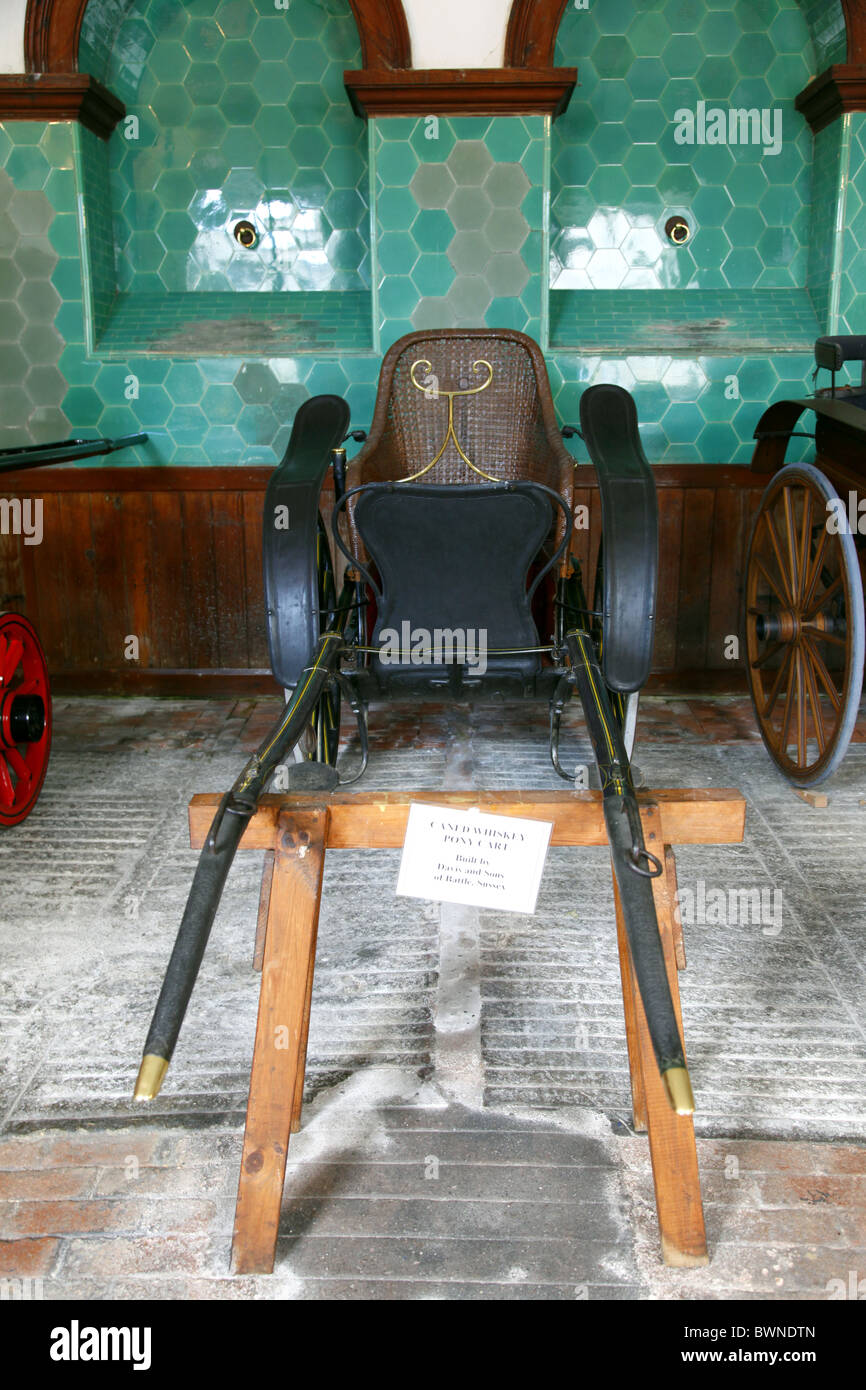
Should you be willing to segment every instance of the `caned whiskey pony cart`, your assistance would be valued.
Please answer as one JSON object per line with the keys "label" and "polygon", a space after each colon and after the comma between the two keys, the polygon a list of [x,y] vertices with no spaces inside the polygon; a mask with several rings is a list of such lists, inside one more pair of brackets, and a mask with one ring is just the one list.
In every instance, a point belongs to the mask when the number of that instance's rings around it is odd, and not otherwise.
{"label": "caned whiskey pony cart", "polygon": [[[171,1058],[231,862],[238,847],[272,849],[273,878],[267,890],[263,977],[233,1254],[239,1272],[272,1269],[289,1134],[300,1115],[324,849],[401,845],[410,801],[429,800],[552,820],[554,843],[611,845],[636,1124],[651,1133],[664,1256],[675,1264],[703,1263],[706,1254],[691,1116],[693,1101],[681,1036],[674,956],[682,953],[671,910],[675,889],[670,841],[736,840],[742,837],[743,801],[733,792],[667,792],[637,798],[629,765],[638,694],[648,675],[653,647],[658,542],[655,482],[641,446],[634,400],[614,384],[591,387],[581,396],[581,432],[596,470],[602,513],[602,551],[590,593],[572,556],[574,465],[556,422],[544,358],[534,341],[516,331],[478,330],[416,332],[397,341],[384,357],[372,426],[358,455],[346,464],[349,410],[338,396],[315,396],[298,410],[287,452],[267,487],[263,537],[267,622],[273,672],[288,696],[279,720],[225,796],[193,798],[190,834],[201,855],[145,1046],[134,1094],[141,1101],[157,1096]],[[366,713],[370,702],[543,699],[549,708],[551,765],[572,789],[554,793],[355,793],[339,789],[361,776],[369,758]],[[597,762],[601,791],[578,791],[558,753],[563,710],[578,691]],[[337,763],[341,698],[357,720],[362,767],[345,773]],[[321,493],[331,469],[335,502],[329,529],[321,516]],[[285,1027],[291,1045],[275,1053],[272,1027]],[[264,795],[278,768],[282,795]]]}
{"label": "caned whiskey pony cart", "polygon": [[[864,577],[866,573],[866,336],[818,338],[815,348],[816,368],[832,371],[832,385],[810,398],[774,402],[758,423],[752,468],[773,475],[762,497],[751,540],[746,572],[745,621],[748,678],[761,736],[777,767],[798,787],[814,786],[836,770],[848,746],[858,713],[864,670]],[[783,464],[790,439],[804,436],[815,439],[815,464]],[[847,361],[863,362],[862,384],[837,388],[835,376]],[[814,414],[814,434],[796,428],[805,410]]]}

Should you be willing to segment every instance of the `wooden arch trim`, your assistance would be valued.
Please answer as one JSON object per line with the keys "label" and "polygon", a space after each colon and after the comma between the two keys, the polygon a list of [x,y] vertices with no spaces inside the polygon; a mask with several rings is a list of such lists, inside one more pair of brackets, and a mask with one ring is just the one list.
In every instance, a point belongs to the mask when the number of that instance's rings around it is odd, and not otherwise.
{"label": "wooden arch trim", "polygon": [[847,64],[857,64],[866,63],[866,0],[841,0],[847,31]]}
{"label": "wooden arch trim", "polygon": [[349,0],[361,40],[362,62],[365,70],[403,70],[411,68],[411,49],[408,25],[401,0]]}
{"label": "wooden arch trim", "polygon": [[[412,70],[409,57],[403,65],[389,56],[399,50],[394,41],[375,66],[364,47],[364,70],[344,73],[345,84],[355,111],[363,116],[546,114],[555,117],[565,109],[577,79],[576,68],[553,68],[557,29],[568,0],[513,0],[507,31],[503,67],[475,69]],[[362,0],[350,0],[365,44],[361,8],[376,12],[389,7],[376,0],[363,7]],[[401,0],[393,0],[405,24]],[[364,21],[369,32],[374,15],[370,13]]]}
{"label": "wooden arch trim", "polygon": [[96,79],[78,71],[78,43],[87,0],[28,0],[24,26],[24,73],[0,77],[0,119],[51,120],[74,119],[106,140],[125,113],[125,106]]}
{"label": "wooden arch trim", "polygon": [[[26,72],[52,73],[76,72],[79,37],[87,0],[28,0],[25,21],[24,47]],[[568,0],[513,0],[507,29],[503,67],[510,68],[552,68],[557,32]],[[408,27],[401,0],[349,0],[361,39],[363,65],[366,70],[411,68],[411,51]],[[866,63],[866,0],[841,0],[847,31],[847,63]]]}
{"label": "wooden arch trim", "polygon": [[[796,105],[816,132],[848,111],[866,111],[866,0],[841,0],[847,35],[846,63],[833,66],[815,78],[796,99]],[[513,0],[507,29],[504,61],[507,68],[550,69],[553,64],[558,30],[568,0]]]}
{"label": "wooden arch trim", "polygon": [[553,67],[557,33],[568,0],[513,0],[508,23],[505,43],[504,66],[515,68],[537,68],[548,69]]}
{"label": "wooden arch trim", "polygon": [[[83,18],[89,0],[28,0],[25,22],[24,46],[26,71],[37,73],[69,73],[78,71],[78,47]],[[369,70],[411,68],[411,51],[408,25],[401,0],[349,0],[359,33],[364,67]]]}
{"label": "wooden arch trim", "polygon": [[[0,117],[8,119],[75,118],[106,138],[125,112],[124,106],[91,76],[79,73],[78,52],[81,29],[88,0],[27,0],[24,35],[25,75],[0,81]],[[411,49],[408,25],[401,0],[348,0],[359,32],[364,69],[376,73],[411,69]]]}
{"label": "wooden arch trim", "polygon": [[29,73],[73,73],[78,71],[78,43],[87,0],[28,0],[25,18],[24,46],[25,70]]}
{"label": "wooden arch trim", "polygon": [[795,104],[816,133],[831,124],[849,111],[866,111],[866,0],[841,0],[847,35],[847,62],[831,66],[814,78],[796,98]]}

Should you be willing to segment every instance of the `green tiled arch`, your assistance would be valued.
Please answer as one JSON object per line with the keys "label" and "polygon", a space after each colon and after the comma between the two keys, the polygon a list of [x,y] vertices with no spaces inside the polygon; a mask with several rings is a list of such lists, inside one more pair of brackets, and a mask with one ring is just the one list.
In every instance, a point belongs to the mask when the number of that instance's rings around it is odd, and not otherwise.
{"label": "green tiled arch", "polygon": [[[82,29],[80,61],[123,99],[136,123],[122,122],[109,143],[108,189],[91,180],[90,200],[108,197],[114,238],[116,289],[120,293],[363,291],[369,287],[366,134],[363,122],[349,112],[342,81],[343,68],[360,65],[360,43],[348,0],[297,0],[278,10],[270,0],[197,0],[189,6],[177,0],[90,0]],[[231,237],[232,226],[248,218],[260,233],[257,247],[246,251]],[[329,205],[339,211],[340,227],[329,220]]]}
{"label": "green tiled arch", "polygon": [[[586,11],[566,9],[558,36],[557,63],[578,65],[580,86],[568,112],[554,124],[552,140],[551,287],[563,290],[724,290],[806,288],[810,222],[812,142],[808,127],[792,100],[817,70],[817,58],[806,15],[795,0],[775,0],[760,7],[748,0],[739,0],[724,11],[708,0],[650,5],[623,0],[615,6],[597,5]],[[780,112],[785,151],[756,160],[750,146],[677,145],[674,114],[681,109],[696,110],[700,103]],[[668,214],[685,212],[694,228],[688,249],[673,247],[663,233]],[[598,243],[591,218],[598,207],[617,215],[621,234],[616,246]],[[763,233],[785,230],[788,239],[764,239]],[[704,237],[705,225],[725,236]],[[637,245],[632,233],[645,233]],[[637,87],[629,78],[638,69]]]}

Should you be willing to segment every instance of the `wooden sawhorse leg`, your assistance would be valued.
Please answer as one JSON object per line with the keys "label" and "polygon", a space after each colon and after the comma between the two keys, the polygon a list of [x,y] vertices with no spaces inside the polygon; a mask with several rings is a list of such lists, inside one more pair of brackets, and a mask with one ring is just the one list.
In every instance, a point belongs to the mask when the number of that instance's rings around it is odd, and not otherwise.
{"label": "wooden sawhorse leg", "polygon": [[[253,963],[253,969],[261,973],[263,964],[275,860],[275,850],[265,850],[262,875]],[[292,1113],[291,1132],[296,1133],[300,1129],[313,983],[315,958],[314,952],[310,958],[301,1048],[299,1056]]]}
{"label": "wooden sawhorse leg", "polygon": [[303,1089],[305,1057],[328,818],[326,808],[281,813],[277,821],[274,867],[269,899],[260,998],[232,1248],[232,1268],[235,1273],[270,1273],[273,1269],[289,1140],[296,1103],[299,1112]]}
{"label": "wooden sawhorse leg", "polygon": [[[684,1267],[707,1265],[708,1258],[693,1121],[691,1116],[679,1116],[672,1110],[657,1065],[634,973],[619,896],[614,879],[618,943],[631,1078],[635,1129],[648,1131],[663,1260],[666,1265]],[[677,975],[677,960],[684,957],[674,914],[676,887],[675,864],[671,847],[663,845],[661,819],[657,805],[640,806],[647,848],[664,862],[665,874],[653,880],[654,898],[670,987],[681,1037],[683,1030]]]}
{"label": "wooden sawhorse leg", "polygon": [[[318,917],[325,849],[395,849],[403,844],[410,805],[418,801],[464,809],[480,805],[498,814],[532,817],[553,822],[552,845],[605,845],[607,841],[601,793],[508,791],[332,793],[325,804],[311,804],[301,794],[265,796],[246,830],[241,847],[274,852],[273,875],[265,864],[256,959],[264,962],[233,1247],[235,1272],[269,1272],[273,1267],[289,1138],[300,1119]],[[618,934],[636,1129],[648,1128],[664,1262],[682,1266],[706,1264],[707,1254],[692,1120],[674,1114],[658,1072],[636,984],[617,898]],[[670,843],[741,843],[746,813],[743,798],[732,789],[686,790],[661,790],[641,805],[647,847],[665,862],[666,874],[652,883],[673,1001],[682,1032],[676,969],[685,963],[679,927],[673,916],[677,881]],[[190,802],[191,845],[202,848],[220,802],[219,795],[199,795]]]}

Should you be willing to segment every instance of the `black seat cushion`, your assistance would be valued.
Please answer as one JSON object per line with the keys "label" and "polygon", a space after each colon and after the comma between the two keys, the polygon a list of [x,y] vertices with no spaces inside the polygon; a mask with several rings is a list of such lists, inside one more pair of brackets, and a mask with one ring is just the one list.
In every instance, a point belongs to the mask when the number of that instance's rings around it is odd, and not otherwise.
{"label": "black seat cushion", "polygon": [[[373,661],[378,676],[423,675],[442,680],[462,652],[476,659],[464,663],[465,676],[484,680],[479,657],[484,651],[486,673],[530,679],[540,670],[540,654],[498,656],[488,655],[494,649],[540,645],[527,588],[527,575],[553,525],[553,508],[546,494],[530,482],[502,485],[440,486],[409,484],[370,484],[357,496],[355,518],[361,539],[379,574],[381,590],[373,645],[392,640],[392,653],[405,646],[405,638],[423,629],[435,644],[422,660]],[[388,632],[399,635],[399,644],[388,637]],[[420,648],[421,637],[410,639]]]}

